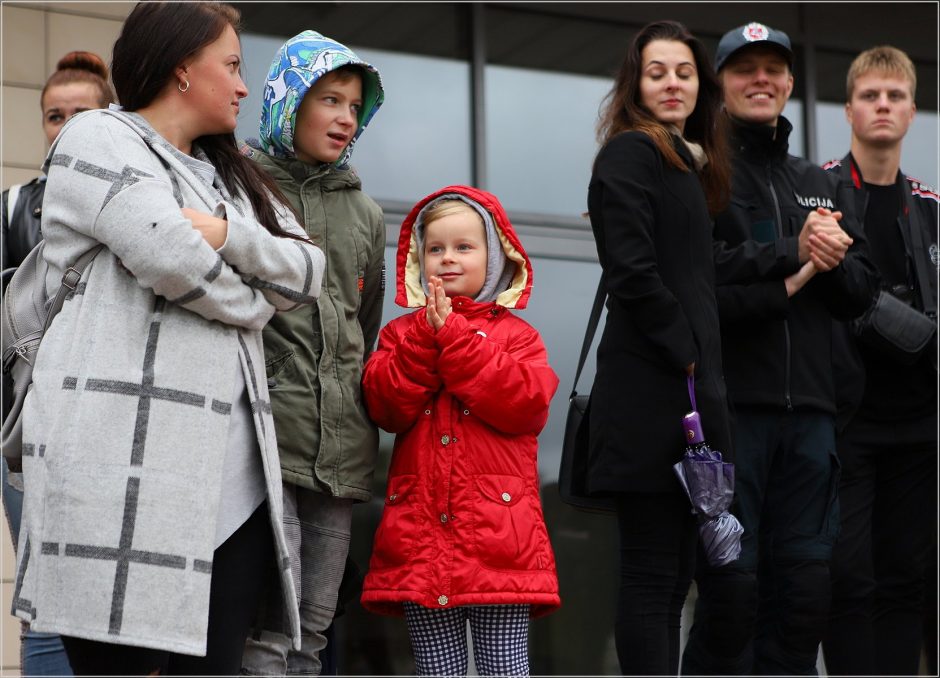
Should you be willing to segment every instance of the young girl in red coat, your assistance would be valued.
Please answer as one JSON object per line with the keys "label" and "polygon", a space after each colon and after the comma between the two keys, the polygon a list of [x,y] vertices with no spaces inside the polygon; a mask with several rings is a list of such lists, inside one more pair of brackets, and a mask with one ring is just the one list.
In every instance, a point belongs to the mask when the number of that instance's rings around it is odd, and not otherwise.
{"label": "young girl in red coat", "polygon": [[384,507],[361,597],[364,607],[375,612],[405,617],[419,675],[467,675],[466,623],[469,619],[478,674],[528,676],[527,619],[552,612],[560,605],[554,557],[542,514],[537,467],[537,436],[545,424],[558,383],[537,330],[510,312],[525,307],[532,288],[532,266],[498,199],[484,190],[452,185],[427,196],[414,207],[402,225],[397,261],[397,304],[419,310],[391,321],[380,333],[378,346],[364,369],[363,392],[370,415],[381,428],[396,434]]}

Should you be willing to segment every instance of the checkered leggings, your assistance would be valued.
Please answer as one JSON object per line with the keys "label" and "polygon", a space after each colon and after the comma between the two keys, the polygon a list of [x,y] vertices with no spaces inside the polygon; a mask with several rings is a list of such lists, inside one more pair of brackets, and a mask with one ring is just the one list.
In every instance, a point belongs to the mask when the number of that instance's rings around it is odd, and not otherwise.
{"label": "checkered leggings", "polygon": [[405,619],[415,658],[417,676],[467,676],[468,654],[466,624],[469,619],[477,673],[482,676],[528,676],[528,631],[529,605],[492,605],[457,607],[445,609],[432,609],[408,602],[404,602]]}

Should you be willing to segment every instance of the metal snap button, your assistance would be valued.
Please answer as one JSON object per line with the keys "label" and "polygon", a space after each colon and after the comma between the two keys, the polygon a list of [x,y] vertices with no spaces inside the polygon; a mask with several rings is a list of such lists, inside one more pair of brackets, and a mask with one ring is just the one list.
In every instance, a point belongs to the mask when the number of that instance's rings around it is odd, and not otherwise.
{"label": "metal snap button", "polygon": [[511,501],[511,495],[507,492],[502,492],[501,497],[504,502],[508,502]]}
{"label": "metal snap button", "polygon": [[448,597],[445,595],[440,595],[438,599],[438,601],[439,605],[443,606],[447,605],[448,601]]}
{"label": "metal snap button", "polygon": [[441,444],[445,446],[449,444],[451,441],[450,436],[446,434],[444,434],[441,438]]}
{"label": "metal snap button", "polygon": [[396,501],[396,500],[398,496],[397,494],[393,494],[389,496],[389,501],[392,502]]}
{"label": "metal snap button", "polygon": [[446,523],[448,519],[447,515],[443,513],[441,514],[440,515],[440,522],[442,523]]}

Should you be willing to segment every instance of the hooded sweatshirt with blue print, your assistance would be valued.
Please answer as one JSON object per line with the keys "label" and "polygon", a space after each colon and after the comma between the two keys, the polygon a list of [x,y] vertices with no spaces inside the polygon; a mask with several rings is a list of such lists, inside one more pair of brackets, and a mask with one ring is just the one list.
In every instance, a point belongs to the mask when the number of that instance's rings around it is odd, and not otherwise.
{"label": "hooded sweatshirt with blue print", "polygon": [[298,113],[302,100],[311,87],[324,75],[345,66],[356,66],[362,77],[362,104],[358,116],[358,127],[346,148],[334,165],[341,168],[347,165],[354,145],[384,100],[384,92],[379,73],[374,67],[360,59],[354,52],[337,41],[310,30],[306,30],[285,42],[274,57],[265,82],[260,127],[259,148],[267,153],[279,158],[296,158],[294,139]]}
{"label": "hooded sweatshirt with blue print", "polygon": [[[378,71],[340,43],[308,29],[287,41],[276,53],[265,83],[259,138],[249,140],[243,151],[272,176],[301,217],[308,236],[326,253],[327,264],[317,305],[275,316],[264,331],[267,376],[280,453],[283,478],[287,482],[335,496],[364,502],[370,498],[378,444],[377,429],[367,416],[360,395],[362,366],[374,346],[380,326],[384,288],[385,227],[381,208],[361,190],[361,180],[348,162],[354,145],[385,98]],[[298,113],[303,98],[321,76],[347,65],[356,66],[362,80],[363,103],[358,114],[358,128],[336,162],[309,164],[298,159],[293,145]]]}

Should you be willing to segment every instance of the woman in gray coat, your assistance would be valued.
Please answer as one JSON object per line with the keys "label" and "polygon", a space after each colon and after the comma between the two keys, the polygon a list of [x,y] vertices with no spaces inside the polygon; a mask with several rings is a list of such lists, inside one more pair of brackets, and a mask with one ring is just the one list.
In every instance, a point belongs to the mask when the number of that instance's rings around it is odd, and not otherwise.
{"label": "woman in gray coat", "polygon": [[295,644],[299,635],[296,597],[283,536],[279,461],[264,370],[261,330],[275,312],[316,301],[325,258],[306,238],[272,182],[237,152],[234,137],[239,100],[248,94],[241,79],[237,9],[218,3],[141,3],[131,12],[113,49],[112,78],[123,109],[91,111],[75,116],[61,132],[46,161],[48,179],[42,221],[50,293],[58,287],[63,271],[88,249],[103,245],[46,335],[35,361],[33,388],[24,407],[24,457],[25,503],[13,607],[35,630],[61,633],[76,674],[133,675],[237,675],[242,651],[268,572],[278,571]]}

